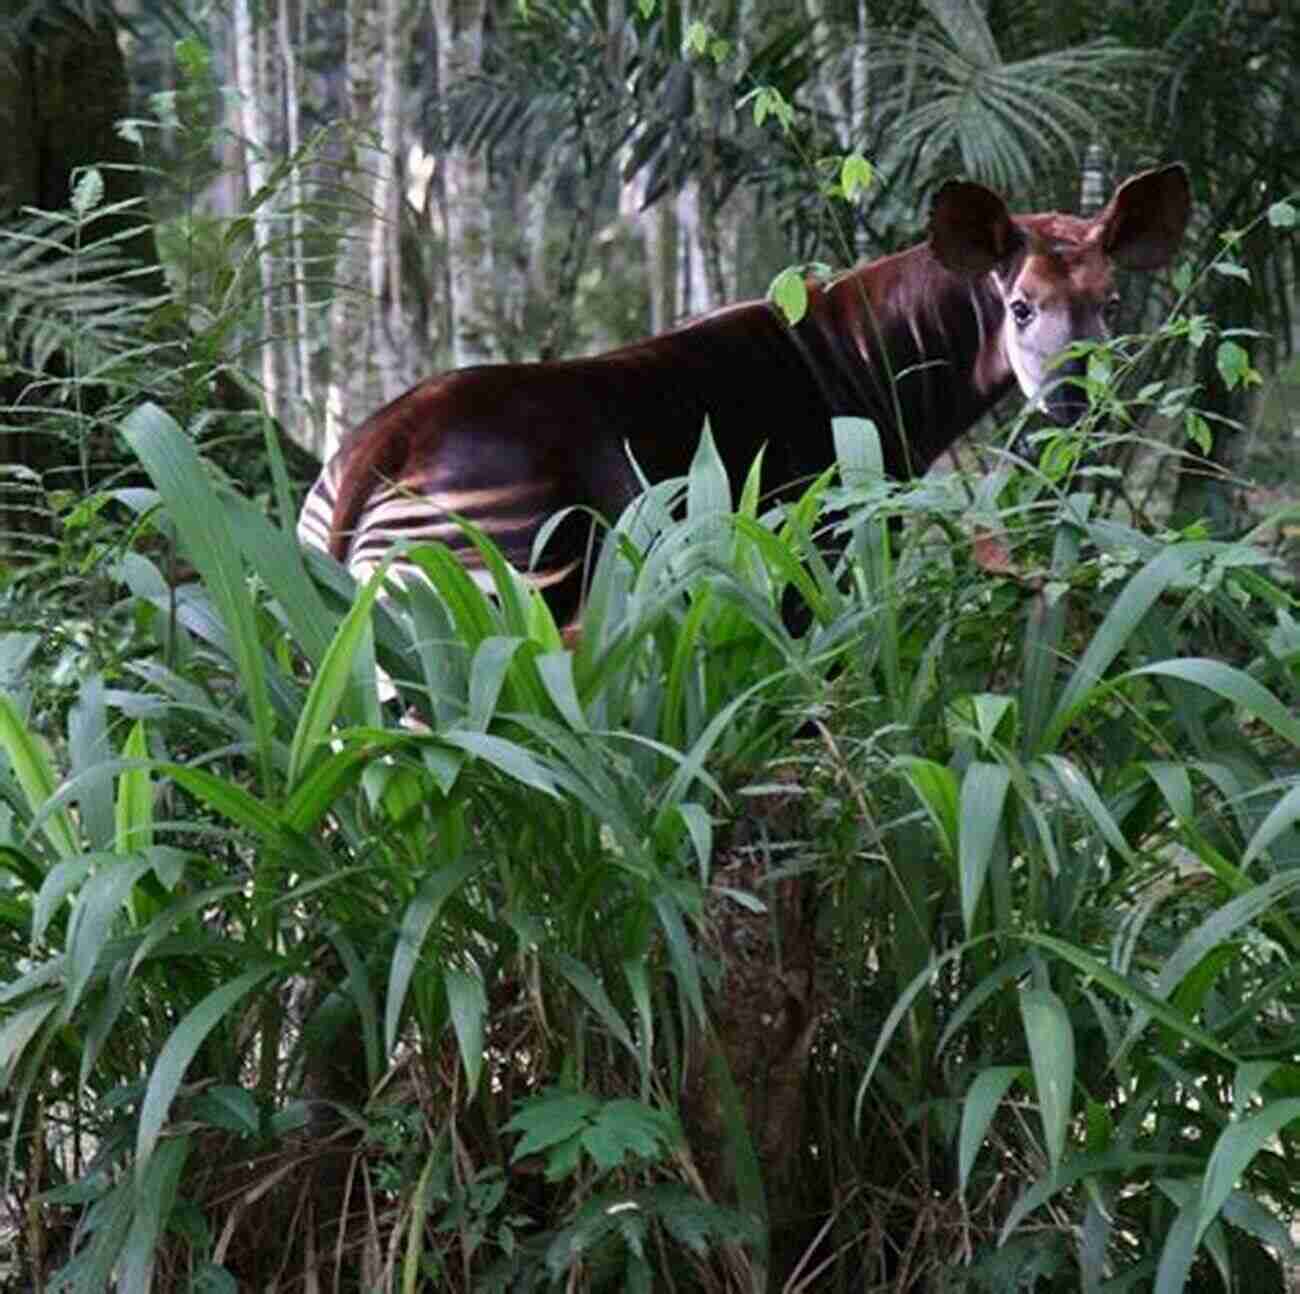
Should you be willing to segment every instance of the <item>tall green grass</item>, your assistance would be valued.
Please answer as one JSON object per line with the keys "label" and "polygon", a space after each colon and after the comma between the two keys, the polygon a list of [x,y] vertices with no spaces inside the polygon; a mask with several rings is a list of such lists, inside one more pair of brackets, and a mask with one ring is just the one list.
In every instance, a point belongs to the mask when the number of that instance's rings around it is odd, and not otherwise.
{"label": "tall green grass", "polygon": [[[476,534],[496,589],[491,597],[439,546],[409,549],[425,580],[362,586],[222,487],[171,417],[144,406],[121,429],[150,480],[116,570],[115,612],[137,626],[134,653],[81,684],[56,723],[12,679],[0,699],[3,811],[0,1026],[10,1189],[31,1206],[23,1241],[77,1290],[260,1287],[291,1276],[361,1282],[372,1288],[761,1288],[895,1288],[1179,1289],[1215,1270],[1224,1283],[1289,1262],[1290,1149],[1300,1105],[1295,1049],[1297,655],[1293,598],[1256,547],[1142,530],[1102,513],[1068,469],[887,485],[869,425],[837,425],[838,469],[782,513],[764,512],[758,464],[737,500],[707,435],[686,481],[657,484],[611,526],[595,560],[579,641],[567,648],[540,597]],[[775,941],[793,894],[817,960],[802,1142],[778,1174],[755,1141],[744,1075],[717,1072],[715,1116],[683,1100],[702,1041],[726,1035],[730,962],[783,955]],[[377,666],[397,685],[402,706],[381,702]],[[793,599],[810,627],[792,635],[781,612]],[[29,659],[30,640],[0,642],[6,660]],[[756,941],[756,952],[719,943],[718,929]]]}

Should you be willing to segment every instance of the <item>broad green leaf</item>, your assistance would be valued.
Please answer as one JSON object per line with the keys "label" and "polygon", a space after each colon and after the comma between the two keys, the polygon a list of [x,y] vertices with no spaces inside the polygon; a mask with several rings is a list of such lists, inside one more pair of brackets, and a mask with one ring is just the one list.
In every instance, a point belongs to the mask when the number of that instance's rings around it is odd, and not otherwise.
{"label": "broad green leaf", "polygon": [[278,842],[282,836],[282,828],[278,816],[258,798],[245,791],[242,787],[199,768],[164,762],[158,764],[159,772],[173,779],[217,812],[239,825],[252,830],[268,842]]}
{"label": "broad green leaf", "polygon": [[1211,264],[1210,269],[1214,272],[1224,277],[1233,278],[1248,283],[1252,280],[1248,268],[1234,261],[1226,260],[1220,260]]}
{"label": "broad green leaf", "polygon": [[1021,1066],[1005,1066],[986,1069],[977,1074],[962,1103],[962,1112],[959,1136],[959,1188],[964,1195],[968,1186],[971,1170],[996,1112],[1011,1084],[1026,1077],[1026,1071]]}
{"label": "broad green leaf", "polygon": [[600,1173],[608,1172],[619,1167],[627,1155],[652,1163],[662,1157],[673,1139],[672,1122],[661,1112],[630,1099],[616,1099],[603,1104],[593,1122],[581,1134],[581,1142]]}
{"label": "broad green leaf", "polygon": [[295,787],[282,809],[280,817],[285,828],[300,835],[309,835],[331,811],[338,807],[339,800],[356,784],[372,754],[371,750],[350,744],[341,751],[332,752],[313,763],[311,770]]}
{"label": "broad green leaf", "polygon": [[1157,1270],[1154,1294],[1184,1294],[1199,1240],[1197,1233],[1198,1201],[1193,1195],[1180,1209],[1166,1235]]}
{"label": "broad green leaf", "polygon": [[707,1019],[701,984],[701,971],[695,944],[688,936],[679,905],[674,897],[666,893],[655,897],[654,907],[669,950],[670,960],[682,996],[691,1008],[695,1021],[702,1025]]}
{"label": "broad green leaf", "polygon": [[534,662],[550,700],[565,721],[577,732],[587,731],[589,727],[574,679],[574,656],[566,651],[557,651],[539,655]]}
{"label": "broad green leaf", "polygon": [[496,715],[498,701],[515,657],[524,643],[524,638],[493,635],[483,639],[476,647],[471,661],[469,684],[469,713],[466,720],[468,727],[477,732],[485,732]]}
{"label": "broad green leaf", "polygon": [[441,1145],[435,1144],[427,1155],[411,1201],[410,1216],[403,1262],[401,1294],[416,1294],[421,1287],[419,1281],[421,1261],[425,1246],[425,1230],[430,1208],[430,1186],[435,1168],[445,1152]]}
{"label": "broad green leaf", "polygon": [[104,684],[101,675],[95,674],[83,682],[68,716],[68,745],[73,779],[79,779],[78,812],[82,835],[92,850],[112,849],[114,830],[114,811],[111,777],[103,767],[113,754],[108,734]]}
{"label": "broad green leaf", "polygon": [[1213,436],[1210,426],[1204,417],[1194,411],[1188,410],[1185,416],[1185,423],[1187,436],[1197,447],[1201,453],[1208,456],[1211,452],[1213,447]]}
{"label": "broad green leaf", "polygon": [[371,985],[369,972],[366,962],[359,953],[353,941],[343,929],[335,929],[329,936],[330,942],[338,953],[346,972],[343,990],[354,1005],[360,1025],[365,1054],[367,1081],[372,1086],[379,1080],[383,1067],[379,1031],[377,1004]]}
{"label": "broad green leaf", "polygon": [[147,1191],[150,1180],[149,1167],[171,1104],[190,1063],[208,1035],[239,1002],[260,983],[283,969],[277,962],[254,967],[206,995],[174,1028],[159,1051],[149,1076],[138,1119],[136,1143],[135,1181],[137,1192]]}
{"label": "broad green leaf", "polygon": [[90,166],[78,169],[73,187],[70,204],[79,217],[85,217],[104,200],[105,188],[101,171],[97,167]]}
{"label": "broad green leaf", "polygon": [[701,884],[708,884],[713,848],[713,819],[703,805],[687,801],[678,804],[676,808],[692,842],[698,864]]}
{"label": "broad green leaf", "polygon": [[154,1287],[152,1279],[161,1238],[166,1229],[177,1195],[182,1173],[191,1145],[190,1136],[170,1138],[162,1144],[141,1181],[137,1178],[135,1209],[122,1252],[122,1267],[116,1288],[119,1294],[150,1294]]}
{"label": "broad green leaf", "polygon": [[1140,626],[1147,613],[1169,586],[1185,579],[1193,568],[1222,551],[1222,545],[1203,541],[1183,543],[1163,550],[1132,576],[1092,636],[1087,649],[1072,673],[1040,738],[1037,749],[1043,751],[1055,749],[1063,733],[1092,692],[1100,685],[1107,670]]}
{"label": "broad green leaf", "polygon": [[807,311],[808,294],[802,268],[791,266],[780,271],[770,284],[768,291],[768,297],[778,308],[789,325],[793,326],[801,320]]}
{"label": "broad green leaf", "polygon": [[730,514],[732,510],[732,493],[727,467],[717,448],[707,416],[704,421],[686,478],[687,492],[687,518],[716,517]]}
{"label": "broad green leaf", "polygon": [[460,730],[448,730],[438,734],[438,740],[487,763],[518,782],[557,798],[558,794],[553,774],[522,746],[517,743],[490,734]]}
{"label": "broad green leaf", "polygon": [[1274,843],[1283,834],[1294,830],[1300,819],[1300,785],[1296,785],[1279,799],[1252,835],[1242,856],[1240,866],[1244,871]]}
{"label": "broad green leaf", "polygon": [[1221,1133],[1211,1153],[1206,1169],[1196,1215],[1195,1239],[1199,1242],[1224,1205],[1237,1183],[1258,1153],[1285,1127],[1300,1118],[1300,1098],[1273,1102],[1257,1114],[1230,1124]]}
{"label": "broad green leaf", "polygon": [[1234,1118],[1240,1119],[1246,1111],[1251,1098],[1255,1096],[1272,1075],[1280,1069],[1281,1062],[1270,1060],[1244,1063],[1238,1066],[1233,1085],[1232,1113]]}
{"label": "broad green leaf", "polygon": [[610,999],[603,985],[588,966],[567,954],[554,952],[543,954],[545,964],[554,966],[594,1011],[604,1028],[625,1047],[634,1059],[640,1059],[639,1052],[626,1023]]}
{"label": "broad green leaf", "polygon": [[911,787],[936,828],[940,843],[949,858],[957,857],[960,815],[960,792],[955,775],[951,769],[935,761],[915,756],[897,756],[890,766],[902,775]]}
{"label": "broad green leaf", "polygon": [[1132,670],[1123,677],[1160,676],[1178,679],[1206,688],[1267,724],[1277,733],[1295,746],[1300,746],[1300,720],[1266,688],[1245,672],[1220,661],[1202,658],[1189,658],[1159,662]]}
{"label": "broad green leaf", "polygon": [[963,922],[967,935],[972,935],[977,908],[988,875],[990,863],[999,851],[999,842],[1002,837],[1002,816],[1011,779],[1010,771],[1003,765],[974,760],[967,769],[962,780],[958,815],[958,866]]}
{"label": "broad green leaf", "polygon": [[271,524],[260,508],[242,499],[236,505],[238,521],[236,535],[249,565],[264,583],[278,605],[291,631],[295,645],[303,652],[314,667],[320,666],[330,641],[329,628],[335,619],[314,583],[309,577],[295,536]]}
{"label": "broad green leaf", "polygon": [[98,861],[97,869],[83,886],[75,903],[69,923],[66,952],[66,987],[63,1019],[70,1020],[111,936],[115,919],[121,914],[140,878],[152,869],[151,860],[138,854],[123,858],[115,855],[102,855]]}
{"label": "broad green leaf", "polygon": [[883,455],[878,428],[871,419],[847,416],[837,416],[832,419],[832,429],[841,481],[848,490],[863,490],[884,480]]}
{"label": "broad green leaf", "polygon": [[60,996],[52,993],[36,999],[15,1011],[0,1026],[0,1091],[8,1090],[28,1045],[50,1015],[60,1005]]}
{"label": "broad green leaf", "polygon": [[596,1116],[600,1107],[599,1099],[587,1093],[551,1087],[537,1096],[530,1097],[522,1102],[514,1116],[503,1125],[503,1131],[523,1133],[511,1156],[513,1162],[578,1137]]}
{"label": "broad green leaf", "polygon": [[1240,386],[1247,386],[1262,381],[1261,375],[1251,366],[1249,354],[1242,346],[1231,340],[1225,340],[1220,343],[1216,353],[1216,367],[1225,384],[1230,390]]}
{"label": "broad green leaf", "polygon": [[1197,1169],[1201,1161],[1190,1153],[1144,1153],[1124,1146],[1098,1154],[1072,1154],[1059,1169],[1029,1186],[1012,1207],[1002,1225],[998,1240],[999,1245],[1004,1244],[1028,1216],[1051,1201],[1053,1197],[1092,1177],[1116,1176],[1127,1177],[1149,1169],[1154,1172],[1189,1173]]}
{"label": "broad green leaf", "polygon": [[476,1094],[484,1057],[485,1023],[488,1011],[488,1003],[481,977],[449,966],[442,972],[448,999],[449,1011],[466,1075],[466,1097],[471,1100]]}
{"label": "broad green leaf", "polygon": [[[33,814],[38,813],[55,792],[56,779],[41,739],[27,727],[16,707],[8,696],[0,693],[0,745],[7,755],[24,795]],[[61,809],[45,818],[42,829],[59,855],[67,859],[79,851],[77,833],[67,809]]]}
{"label": "broad green leaf", "polygon": [[197,569],[230,637],[230,647],[240,681],[240,695],[246,698],[256,734],[256,754],[264,793],[271,794],[274,786],[272,748],[275,721],[268,690],[266,660],[257,625],[254,606],[227,509],[217,497],[191,441],[169,415],[157,405],[147,403],[134,410],[123,423],[122,432],[151,477],[184,544],[186,554]]}
{"label": "broad green leaf", "polygon": [[1072,1104],[1075,1053],[1073,1031],[1065,1005],[1055,993],[1045,989],[1027,989],[1020,995],[1021,1012],[1030,1053],[1046,1146],[1053,1171],[1058,1170],[1063,1158]]}
{"label": "broad green leaf", "polygon": [[[115,806],[115,845],[117,852],[124,855],[145,850],[153,844],[153,784],[147,767],[140,763],[119,773]],[[122,759],[143,761],[149,755],[143,722],[136,722],[128,733],[121,752]]]}
{"label": "broad green leaf", "polygon": [[1109,809],[1091,782],[1074,762],[1060,755],[1051,754],[1043,756],[1043,761],[1052,771],[1056,783],[1092,823],[1104,840],[1122,859],[1131,864],[1135,863],[1135,856]]}
{"label": "broad green leaf", "polygon": [[852,202],[870,187],[873,180],[874,172],[870,162],[859,153],[850,153],[843,157],[840,169],[840,186],[846,200]]}
{"label": "broad green leaf", "polygon": [[40,885],[33,908],[32,917],[31,940],[35,946],[44,940],[49,923],[60,905],[67,896],[82,885],[89,874],[96,854],[82,854],[68,861],[60,863],[49,869]]}
{"label": "broad green leaf", "polygon": [[527,635],[529,587],[520,574],[506,560],[497,546],[484,531],[462,518],[454,517],[471,542],[493,580],[496,601],[487,603],[495,621],[502,625],[509,635],[523,637]]}
{"label": "broad green leaf", "polygon": [[256,1136],[261,1128],[261,1118],[256,1099],[248,1089],[227,1084],[220,1084],[206,1089],[192,1104],[191,1112],[195,1119],[246,1137]]}
{"label": "broad green leaf", "polygon": [[1230,1063],[1236,1063],[1236,1057],[1218,1038],[1195,1024],[1161,998],[1140,987],[1135,981],[1119,974],[1090,954],[1055,936],[1029,931],[1018,933],[1016,937],[1033,946],[1050,952],[1066,961],[1128,1003],[1131,1008],[1139,1008],[1187,1040],[1207,1049]]}
{"label": "broad green leaf", "polygon": [[425,940],[444,903],[477,869],[477,861],[470,858],[461,858],[436,867],[425,879],[404,913],[388,976],[384,1034],[386,1053],[391,1054],[395,1046],[409,984],[417,966]]}
{"label": "broad green leaf", "polygon": [[[359,666],[369,673],[373,666],[373,631],[370,618],[371,609],[381,590],[394,555],[390,552],[363,587],[329,644],[303,704],[291,743],[287,779],[289,789],[296,790],[318,746],[326,740],[351,682],[357,677]],[[362,687],[369,681],[357,680]]]}

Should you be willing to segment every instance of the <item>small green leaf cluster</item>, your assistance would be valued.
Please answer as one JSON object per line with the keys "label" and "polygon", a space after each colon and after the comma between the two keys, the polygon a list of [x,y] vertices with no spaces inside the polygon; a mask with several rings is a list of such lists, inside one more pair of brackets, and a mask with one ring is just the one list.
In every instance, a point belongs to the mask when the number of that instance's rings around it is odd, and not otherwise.
{"label": "small green leaf cluster", "polygon": [[547,1178],[554,1180],[577,1173],[583,1160],[589,1159],[597,1177],[605,1177],[629,1160],[655,1164],[681,1137],[672,1115],[627,1098],[604,1102],[586,1092],[549,1089],[524,1101],[514,1116],[504,1126],[504,1130],[522,1134],[512,1156],[515,1161],[545,1151]]}

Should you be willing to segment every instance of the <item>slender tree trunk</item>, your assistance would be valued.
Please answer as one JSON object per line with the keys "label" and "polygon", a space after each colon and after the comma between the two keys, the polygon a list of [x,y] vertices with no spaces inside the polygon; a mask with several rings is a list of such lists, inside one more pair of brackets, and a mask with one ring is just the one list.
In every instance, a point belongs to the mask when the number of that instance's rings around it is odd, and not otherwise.
{"label": "slender tree trunk", "polygon": [[439,93],[443,102],[443,125],[440,133],[445,204],[444,214],[451,329],[451,361],[457,367],[493,358],[494,346],[491,325],[494,290],[490,220],[491,200],[488,165],[484,154],[451,146],[446,127],[446,99],[463,79],[481,72],[486,0],[432,0],[432,12],[437,31]]}
{"label": "slender tree trunk", "polygon": [[382,388],[376,377],[372,357],[377,303],[372,262],[375,222],[384,220],[384,207],[375,208],[375,176],[386,174],[382,157],[365,128],[377,119],[383,56],[383,37],[380,16],[369,0],[349,0],[347,19],[347,110],[353,126],[340,166],[345,182],[350,184],[359,219],[342,229],[335,264],[335,294],[330,316],[330,378],[327,405],[326,455],[334,451],[342,435],[382,403]]}
{"label": "slender tree trunk", "polygon": [[373,188],[370,246],[370,286],[376,309],[373,353],[383,403],[395,398],[411,385],[415,377],[405,317],[400,238],[402,201],[400,156],[403,138],[400,105],[400,69],[405,35],[411,24],[403,21],[401,0],[381,0],[382,56],[379,96],[380,147]]}
{"label": "slender tree trunk", "polygon": [[707,310],[715,304],[710,280],[706,270],[703,246],[708,236],[703,232],[705,223],[700,205],[700,190],[698,184],[690,183],[679,193],[675,204],[677,212],[680,287],[678,304],[681,316],[691,316]]}
{"label": "slender tree trunk", "polygon": [[291,159],[288,180],[290,203],[289,254],[293,315],[293,337],[292,362],[288,368],[289,385],[293,398],[287,402],[285,426],[291,428],[296,441],[316,453],[322,448],[324,430],[313,418],[314,401],[312,384],[304,230],[304,188],[301,163],[301,106],[302,70],[296,52],[302,45],[301,28],[296,34],[290,8],[291,0],[277,0],[277,35],[285,96],[285,131]]}
{"label": "slender tree trunk", "polygon": [[[855,35],[850,62],[850,103],[847,141],[851,147],[858,146],[865,136],[870,104],[870,69],[868,55],[868,41],[869,21],[866,0],[857,0]],[[869,248],[865,224],[861,221],[854,221],[854,259],[859,260],[867,254]]]}
{"label": "slender tree trunk", "polygon": [[[250,198],[259,193],[268,181],[267,136],[262,107],[267,99],[259,72],[263,66],[249,0],[234,0],[233,10],[234,42],[233,52],[238,99],[239,136],[242,142],[243,168],[246,190]],[[273,273],[271,262],[270,210],[264,201],[252,210],[252,227],[256,258],[255,271],[263,313],[263,336],[258,347],[263,391],[268,409],[278,413],[279,401],[276,374],[274,336]]]}
{"label": "slender tree trunk", "polygon": [[815,97],[823,108],[838,146],[846,147],[853,132],[850,101],[846,99],[840,77],[837,60],[830,55],[837,47],[840,39],[829,13],[830,6],[827,0],[806,0],[806,12],[811,23],[815,51]]}
{"label": "slender tree trunk", "polygon": [[642,212],[641,216],[646,235],[647,261],[651,276],[651,331],[657,333],[669,327],[680,317],[678,261],[679,227],[676,202],[666,197],[653,207]]}

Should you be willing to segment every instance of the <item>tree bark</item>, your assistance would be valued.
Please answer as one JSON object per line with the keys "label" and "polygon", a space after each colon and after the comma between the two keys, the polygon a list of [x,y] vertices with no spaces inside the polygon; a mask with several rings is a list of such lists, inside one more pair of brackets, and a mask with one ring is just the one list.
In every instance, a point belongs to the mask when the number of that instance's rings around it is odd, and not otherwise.
{"label": "tree bark", "polygon": [[486,0],[432,0],[431,7],[437,35],[439,93],[442,103],[440,141],[443,178],[445,239],[450,316],[451,366],[458,367],[491,359],[496,351],[492,326],[494,293],[492,244],[490,223],[491,201],[488,163],[484,154],[451,145],[447,122],[447,99],[460,81],[481,73]]}
{"label": "tree bark", "polygon": [[[249,0],[233,0],[233,58],[238,98],[239,133],[242,144],[243,171],[247,196],[251,199],[265,187],[268,175],[267,157],[268,153],[264,106],[268,98],[261,74],[263,67]],[[270,211],[264,201],[253,208],[251,218],[255,255],[255,272],[262,312],[263,334],[259,348],[260,378],[267,407],[274,413],[279,413],[280,403],[277,376],[274,316],[274,273],[271,261]]]}
{"label": "tree bark", "polygon": [[382,225],[386,207],[374,203],[383,193],[380,177],[388,175],[387,165],[368,128],[377,118],[384,70],[382,18],[369,0],[350,0],[347,12],[346,104],[352,126],[340,165],[344,185],[350,188],[357,213],[356,221],[341,230],[335,265],[335,293],[330,315],[330,375],[327,399],[326,458],[333,452],[344,433],[383,403],[383,389],[372,360],[379,298],[374,286],[383,273],[375,267],[376,225]]}
{"label": "tree bark", "polygon": [[296,53],[302,42],[301,30],[295,33],[289,0],[278,0],[276,17],[279,52],[285,96],[285,130],[291,160],[288,181],[290,208],[289,258],[293,307],[293,344],[288,371],[296,439],[314,451],[321,449],[324,428],[315,425],[311,417],[314,404],[309,339],[309,325],[303,217],[304,191],[300,153],[302,145],[301,127],[302,69]]}

